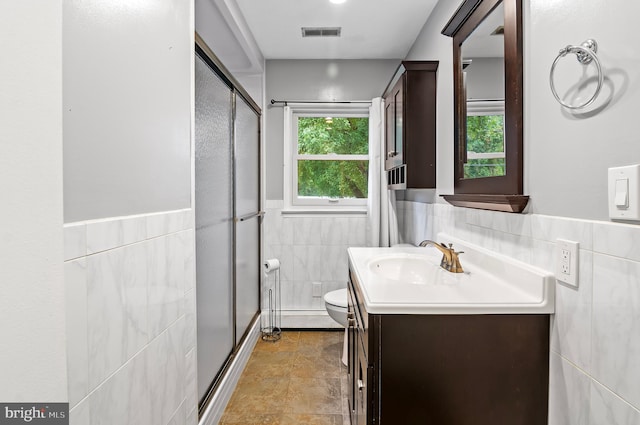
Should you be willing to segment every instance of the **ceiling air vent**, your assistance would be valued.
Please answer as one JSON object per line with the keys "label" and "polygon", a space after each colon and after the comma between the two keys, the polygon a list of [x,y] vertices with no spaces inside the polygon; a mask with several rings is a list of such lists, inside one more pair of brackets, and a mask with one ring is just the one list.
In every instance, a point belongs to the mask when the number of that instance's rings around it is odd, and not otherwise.
{"label": "ceiling air vent", "polygon": [[341,33],[341,27],[302,27],[301,29],[302,33],[302,37],[340,37]]}

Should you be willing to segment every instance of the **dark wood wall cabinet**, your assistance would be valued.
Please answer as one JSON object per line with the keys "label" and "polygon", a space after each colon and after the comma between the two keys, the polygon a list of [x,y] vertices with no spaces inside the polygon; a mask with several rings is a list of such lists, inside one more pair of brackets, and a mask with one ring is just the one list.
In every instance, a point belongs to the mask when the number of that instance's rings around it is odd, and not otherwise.
{"label": "dark wood wall cabinet", "polygon": [[348,364],[351,424],[356,425],[547,425],[548,401],[549,315],[424,315],[368,314],[355,276],[352,272],[349,287],[349,326],[348,330],[349,354]]}
{"label": "dark wood wall cabinet", "polygon": [[385,169],[387,172],[389,189],[436,188],[436,77],[438,61],[403,61],[383,96],[385,101]]}

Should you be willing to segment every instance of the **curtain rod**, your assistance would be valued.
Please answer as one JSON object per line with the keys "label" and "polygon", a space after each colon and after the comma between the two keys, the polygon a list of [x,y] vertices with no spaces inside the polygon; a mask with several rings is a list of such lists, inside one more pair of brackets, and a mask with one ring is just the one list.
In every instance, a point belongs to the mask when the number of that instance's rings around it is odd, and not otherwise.
{"label": "curtain rod", "polygon": [[277,100],[271,99],[269,104],[273,105],[280,104],[286,106],[290,103],[294,104],[298,103],[303,104],[371,104],[371,101],[307,101]]}

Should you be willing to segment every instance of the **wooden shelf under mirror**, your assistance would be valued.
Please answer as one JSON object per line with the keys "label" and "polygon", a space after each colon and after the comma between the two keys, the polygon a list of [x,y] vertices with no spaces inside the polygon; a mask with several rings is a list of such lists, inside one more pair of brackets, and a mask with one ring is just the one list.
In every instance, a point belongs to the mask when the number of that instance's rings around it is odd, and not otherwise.
{"label": "wooden shelf under mirror", "polygon": [[529,196],[521,195],[493,195],[471,194],[455,194],[453,195],[441,195],[446,201],[455,206],[506,212],[515,213],[521,213],[525,208],[529,200]]}
{"label": "wooden shelf under mirror", "polygon": [[441,33],[453,38],[454,86],[454,195],[443,195],[445,200],[457,206],[520,213],[526,207],[529,197],[523,194],[523,90],[522,49],[522,0],[464,0]]}

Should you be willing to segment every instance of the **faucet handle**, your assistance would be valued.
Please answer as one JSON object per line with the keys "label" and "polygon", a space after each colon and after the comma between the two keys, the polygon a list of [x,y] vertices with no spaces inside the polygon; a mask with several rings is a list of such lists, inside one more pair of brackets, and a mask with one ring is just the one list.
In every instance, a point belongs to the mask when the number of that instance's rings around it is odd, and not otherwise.
{"label": "faucet handle", "polygon": [[449,243],[448,246],[448,250],[449,248],[451,252],[457,254],[461,254],[465,252],[463,251],[455,251],[455,249],[453,247],[453,243]]}

